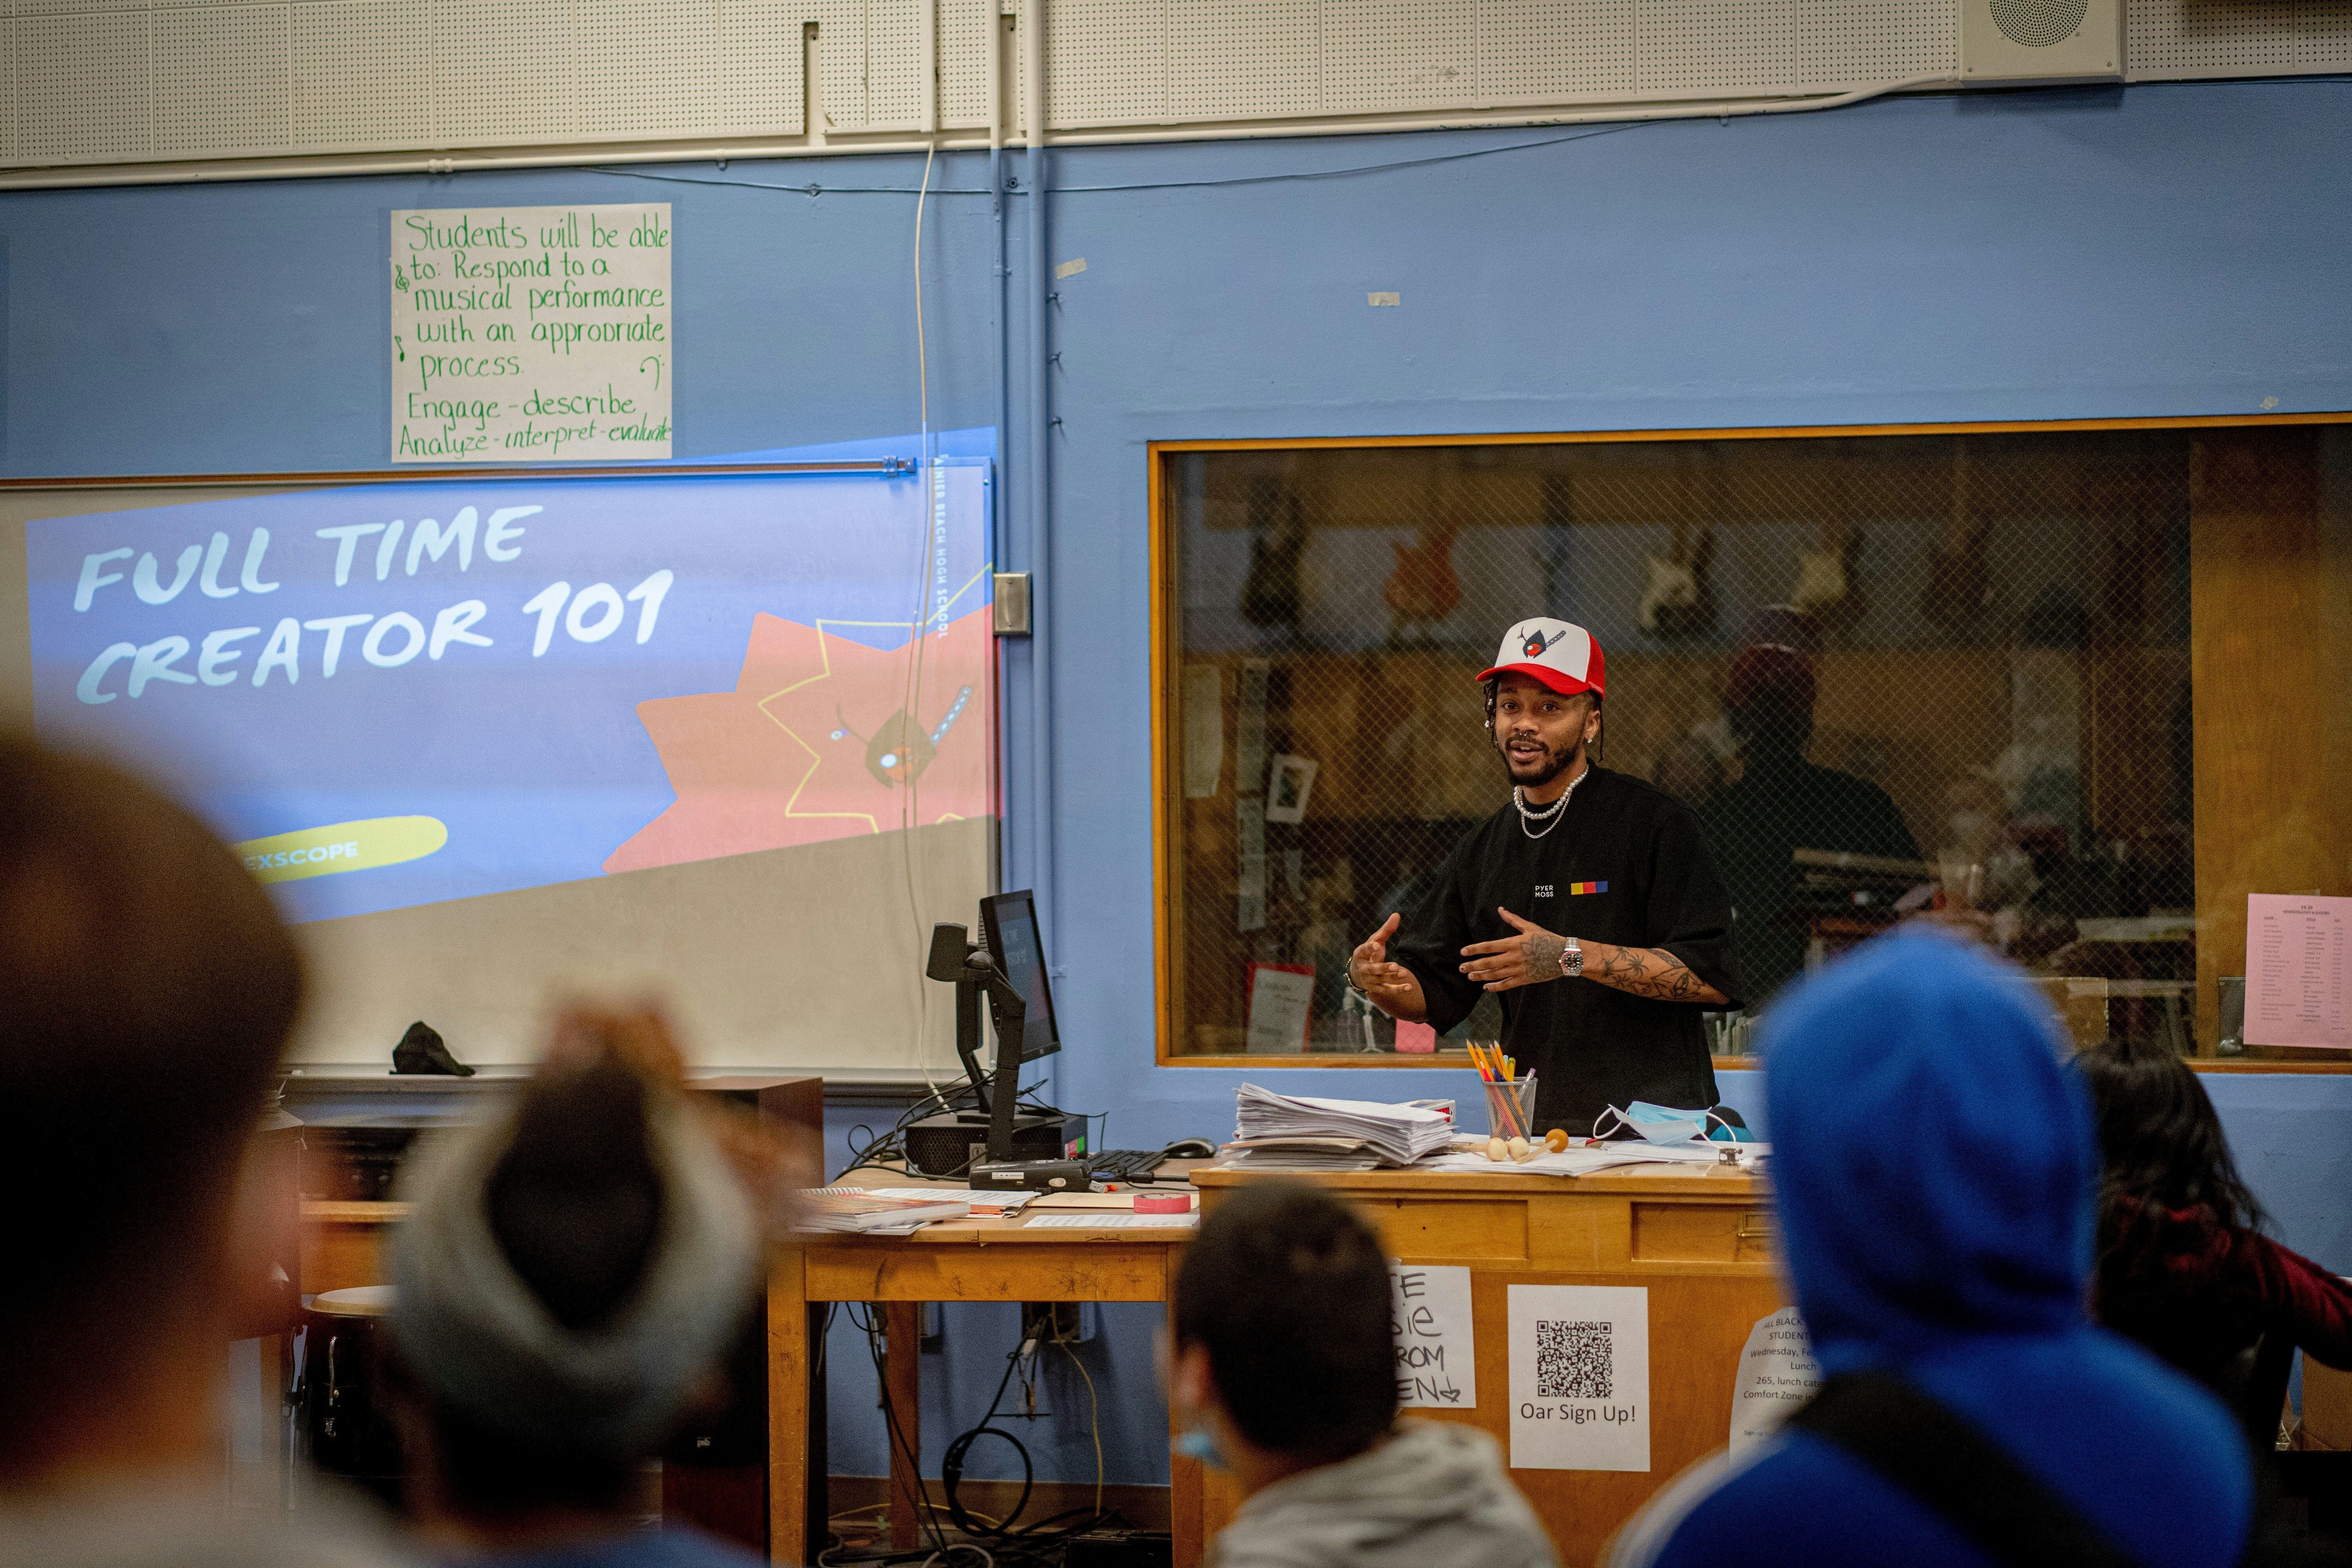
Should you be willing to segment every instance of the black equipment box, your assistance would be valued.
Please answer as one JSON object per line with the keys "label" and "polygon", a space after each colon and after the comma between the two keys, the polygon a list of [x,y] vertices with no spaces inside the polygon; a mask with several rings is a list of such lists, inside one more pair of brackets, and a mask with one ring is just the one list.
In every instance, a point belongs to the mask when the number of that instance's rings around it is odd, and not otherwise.
{"label": "black equipment box", "polygon": [[[938,1178],[962,1174],[975,1163],[985,1159],[989,1128],[986,1118],[968,1119],[971,1113],[943,1113],[917,1121],[905,1129],[904,1144],[908,1167],[913,1173]],[[1009,1156],[1015,1161],[1075,1158],[1087,1131],[1084,1118],[1024,1112],[1016,1116]]]}
{"label": "black equipment box", "polygon": [[1085,1161],[1049,1159],[996,1163],[982,1162],[975,1163],[967,1181],[973,1190],[1038,1192],[1088,1192],[1091,1187]]}
{"label": "black equipment box", "polygon": [[1066,1568],[1169,1568],[1172,1562],[1172,1540],[1170,1533],[1107,1529],[1089,1531],[1068,1539],[1064,1561]]}

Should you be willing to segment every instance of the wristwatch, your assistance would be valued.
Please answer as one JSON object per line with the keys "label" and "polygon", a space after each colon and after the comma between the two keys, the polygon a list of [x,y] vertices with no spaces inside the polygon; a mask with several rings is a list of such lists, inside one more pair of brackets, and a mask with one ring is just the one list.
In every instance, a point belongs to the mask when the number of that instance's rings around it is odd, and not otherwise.
{"label": "wristwatch", "polygon": [[1559,959],[1559,969],[1563,977],[1573,978],[1581,977],[1584,957],[1580,942],[1574,936],[1566,937]]}

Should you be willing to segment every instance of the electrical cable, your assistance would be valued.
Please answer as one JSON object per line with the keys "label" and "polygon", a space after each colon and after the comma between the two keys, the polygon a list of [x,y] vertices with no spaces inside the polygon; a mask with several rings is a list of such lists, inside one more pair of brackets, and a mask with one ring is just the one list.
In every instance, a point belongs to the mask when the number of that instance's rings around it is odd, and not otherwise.
{"label": "electrical cable", "polygon": [[982,1436],[994,1436],[1010,1444],[1022,1462],[1023,1475],[1021,1493],[1000,1524],[987,1532],[1001,1537],[1009,1533],[1027,1504],[1034,1487],[1034,1466],[1027,1448],[1012,1434],[992,1426],[1015,1371],[1034,1352],[1036,1341],[1025,1338],[1008,1357],[1005,1372],[982,1421],[951,1440],[942,1458],[942,1489],[950,1519],[968,1535],[983,1533],[960,1502],[959,1490],[963,1465],[972,1445]]}
{"label": "electrical cable", "polygon": [[1105,1467],[1101,1442],[1098,1399],[1091,1377],[1068,1342],[1057,1342],[1066,1356],[1084,1380],[1089,1394],[1092,1436],[1097,1463],[1096,1511],[1102,1514],[1105,1485]]}
{"label": "electrical cable", "polygon": [[[901,816],[902,869],[917,952],[925,951],[921,904],[916,883],[913,829],[919,825],[919,773],[913,740],[922,728],[919,715],[929,616],[925,613],[937,567],[936,508],[942,503],[937,461],[929,428],[927,339],[922,273],[923,232],[936,142],[928,149],[915,215],[912,271],[918,345],[919,416],[923,494],[921,568],[918,577],[914,614],[910,616],[908,672],[902,687],[900,744],[905,748],[906,792]],[[915,1063],[928,1088],[937,1089],[924,1047],[929,1039],[930,987],[919,983]]]}
{"label": "electrical cable", "polygon": [[826,1303],[817,1335],[811,1376],[812,1382],[822,1387],[828,1373],[829,1335],[840,1303]]}
{"label": "electrical cable", "polygon": [[890,1394],[887,1363],[882,1345],[884,1327],[875,1322],[870,1306],[862,1323],[853,1308],[850,1321],[865,1331],[870,1358],[880,1390],[881,1403],[890,1440],[905,1458],[916,1482],[920,1527],[928,1526],[936,1546],[944,1551],[949,1544],[937,1521],[923,1477],[919,1450],[909,1444],[900,1426]]}
{"label": "electrical cable", "polygon": [[[857,1520],[865,1516],[887,1513],[893,1505],[885,1501],[845,1510],[829,1516],[826,1522],[831,1525],[843,1521]],[[1000,1522],[976,1510],[969,1510],[973,1517],[992,1525]],[[943,1504],[930,1504],[934,1510],[943,1510]]]}
{"label": "electrical cable", "polygon": [[995,1557],[975,1542],[949,1542],[943,1548],[920,1547],[907,1551],[891,1550],[845,1554],[842,1548],[830,1546],[814,1559],[816,1568],[846,1568],[850,1565],[931,1564],[951,1562],[955,1553],[969,1553],[977,1557],[985,1568],[993,1568]]}
{"label": "electrical cable", "polygon": [[[1496,155],[1614,134],[1665,121],[1654,120],[1633,120],[1590,131],[1488,148],[1328,170],[1287,171],[1265,174],[1197,180],[1120,183],[1092,185],[1055,185],[1053,194],[1106,194],[1247,185],[1347,177]],[[660,174],[607,166],[593,166],[587,173],[648,181],[772,191],[814,197],[831,195],[922,195],[919,187],[831,185],[814,182],[801,185]],[[985,187],[941,187],[929,194],[942,195],[989,195]],[[1009,184],[1007,195],[1026,195],[1028,192]]]}
{"label": "electrical cable", "polygon": [[[968,1534],[986,1536],[1001,1560],[1044,1565],[1057,1563],[1068,1539],[1118,1519],[1118,1511],[1101,1507],[1105,1476],[1099,1447],[1099,1402],[1095,1403],[1095,1435],[1097,1455],[1097,1507],[1090,1512],[1083,1508],[1067,1510],[1026,1526],[1014,1527],[1034,1491],[1034,1467],[1027,1448],[1012,1433],[993,1425],[1014,1372],[1035,1355],[1040,1343],[1033,1334],[1009,1353],[1006,1372],[982,1421],[951,1442],[942,1463],[942,1489],[950,1521]],[[995,1436],[1010,1445],[1021,1459],[1024,1474],[1021,1496],[1001,1523],[977,1528],[967,1522],[981,1518],[961,1508],[958,1496],[963,1465],[972,1445],[982,1436]],[[1080,1369],[1093,1402],[1094,1385],[1081,1364]]]}
{"label": "electrical cable", "polygon": [[[865,1122],[850,1128],[847,1142],[852,1160],[833,1178],[836,1181],[856,1170],[871,1169],[919,1178],[924,1173],[905,1169],[904,1133],[912,1123],[934,1113],[952,1111],[960,1100],[977,1105],[977,1096],[971,1085],[960,1081],[933,1089],[912,1103],[886,1131],[877,1136]],[[1053,1114],[1055,1110],[1040,1100],[1042,1082],[1020,1088],[1016,1104],[1034,1112]],[[939,1179],[949,1179],[969,1173],[970,1159],[965,1163],[941,1174]]]}

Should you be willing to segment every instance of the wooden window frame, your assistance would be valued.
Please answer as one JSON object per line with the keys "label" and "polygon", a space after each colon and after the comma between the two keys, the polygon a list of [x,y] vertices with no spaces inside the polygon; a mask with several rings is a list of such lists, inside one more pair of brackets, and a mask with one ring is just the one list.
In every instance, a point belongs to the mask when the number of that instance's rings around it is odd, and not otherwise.
{"label": "wooden window frame", "polygon": [[[2352,410],[2275,415],[1555,432],[1159,440],[1146,443],[1149,525],[1155,1012],[1155,1060],[1158,1067],[1236,1068],[1467,1068],[1464,1055],[1178,1053],[1172,1050],[1176,914],[1181,888],[1170,863],[1170,816],[1177,809],[1170,716],[1177,708],[1171,637],[1179,618],[1164,481],[1166,458],[1178,454],[1249,451],[1437,447],[2169,430],[2221,430],[2352,425]],[[2211,617],[2197,614],[2200,574],[2191,541],[2191,693],[2199,717],[2195,755],[2206,760],[2208,700],[2198,701],[2199,677],[2222,662],[2218,638],[2200,632]],[[2298,1060],[2189,1058],[2195,1071],[2216,1073],[2352,1073],[2352,1060]],[[2220,855],[2206,849],[2206,769],[2198,768],[2198,832],[2193,847],[2200,932],[2221,901],[2207,893],[2207,866]],[[2200,941],[2196,990],[2199,1038],[2211,1037],[2218,1026],[2211,978],[2221,973],[2219,944]],[[1762,1065],[1756,1057],[1716,1057],[1717,1070],[1754,1070]],[[2352,807],[2346,807],[2346,826],[2352,828]]]}

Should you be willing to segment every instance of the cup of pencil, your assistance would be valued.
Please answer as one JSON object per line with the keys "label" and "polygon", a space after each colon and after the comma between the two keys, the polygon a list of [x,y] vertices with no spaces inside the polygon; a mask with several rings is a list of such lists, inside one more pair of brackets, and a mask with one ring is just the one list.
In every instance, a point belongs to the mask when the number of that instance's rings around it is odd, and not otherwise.
{"label": "cup of pencil", "polygon": [[1490,1137],[1527,1139],[1531,1143],[1541,1141],[1529,1130],[1533,1127],[1537,1080],[1532,1074],[1524,1079],[1493,1080],[1483,1083],[1488,1120]]}
{"label": "cup of pencil", "polygon": [[1537,1077],[1531,1072],[1526,1079],[1517,1079],[1515,1059],[1503,1055],[1499,1047],[1472,1043],[1468,1046],[1475,1064],[1482,1078],[1490,1138],[1524,1139],[1532,1143],[1538,1140],[1533,1130]]}

